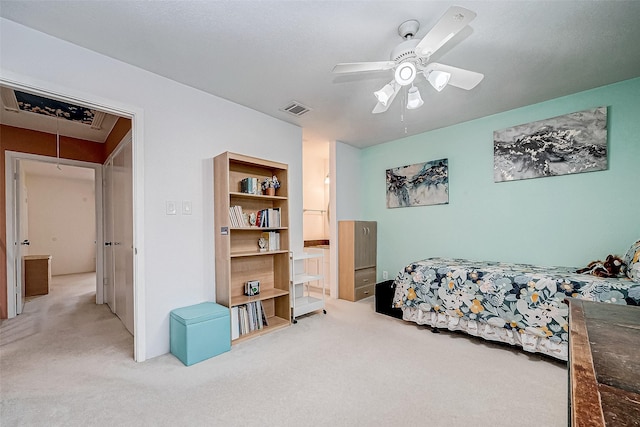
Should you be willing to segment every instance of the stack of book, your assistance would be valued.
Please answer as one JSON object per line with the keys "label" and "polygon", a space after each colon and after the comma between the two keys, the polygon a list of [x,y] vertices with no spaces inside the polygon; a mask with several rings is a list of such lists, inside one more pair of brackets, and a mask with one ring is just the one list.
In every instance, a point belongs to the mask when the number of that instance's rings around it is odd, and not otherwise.
{"label": "stack of book", "polygon": [[262,232],[261,237],[265,239],[267,243],[265,247],[266,251],[271,251],[280,250],[280,236],[279,232],[269,231],[271,232]]}
{"label": "stack of book", "polygon": [[268,209],[264,209],[257,212],[257,224],[259,227],[272,228],[281,226],[281,213],[280,208],[270,208]]}
{"label": "stack of book", "polygon": [[260,183],[260,179],[258,178],[246,177],[241,182],[241,192],[251,194],[255,194],[257,195],[262,194],[261,189]]}
{"label": "stack of book", "polygon": [[232,339],[237,339],[238,337],[263,328],[269,324],[263,306],[262,301],[253,301],[246,304],[232,307],[231,318]]}
{"label": "stack of book", "polygon": [[231,227],[249,227],[250,225],[248,221],[247,216],[244,214],[241,206],[230,206],[229,211]]}
{"label": "stack of book", "polygon": [[[281,226],[281,215],[280,208],[271,208],[267,209],[263,209],[256,212],[256,225],[254,226],[265,228],[276,228]],[[229,213],[231,227],[250,227],[248,215],[243,212],[243,207],[238,205],[239,206],[229,206]]]}

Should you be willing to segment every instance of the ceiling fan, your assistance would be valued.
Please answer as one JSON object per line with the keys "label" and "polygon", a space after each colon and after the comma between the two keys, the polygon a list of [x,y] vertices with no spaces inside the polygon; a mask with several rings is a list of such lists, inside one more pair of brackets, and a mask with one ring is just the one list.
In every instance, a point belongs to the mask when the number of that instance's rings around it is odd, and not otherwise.
{"label": "ceiling fan", "polygon": [[413,38],[419,29],[419,22],[415,20],[409,20],[402,23],[398,28],[398,33],[404,40],[392,50],[389,61],[342,63],[336,65],[333,69],[334,74],[394,70],[394,79],[374,93],[378,102],[371,113],[381,113],[386,111],[401,89],[410,85],[407,92],[407,109],[414,109],[423,105],[423,101],[418,90],[413,84],[415,77],[421,72],[432,86],[438,91],[443,90],[445,86],[449,85],[468,90],[473,89],[484,78],[483,74],[451,66],[428,61],[430,57],[440,48],[470,23],[476,16],[476,12],[457,6],[451,6],[430,31],[421,40]]}

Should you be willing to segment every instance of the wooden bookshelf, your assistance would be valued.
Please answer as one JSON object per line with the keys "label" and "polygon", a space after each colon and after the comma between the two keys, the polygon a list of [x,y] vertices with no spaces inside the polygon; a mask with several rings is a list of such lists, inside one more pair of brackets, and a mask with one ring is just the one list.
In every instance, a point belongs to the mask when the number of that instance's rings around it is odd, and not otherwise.
{"label": "wooden bookshelf", "polygon": [[[269,325],[239,336],[232,344],[291,325],[289,285],[290,278],[289,263],[290,242],[289,244],[288,168],[285,164],[229,152],[225,152],[214,158],[214,211],[216,266],[216,302],[230,308],[243,305],[253,301],[261,301]],[[256,212],[263,209],[277,208],[280,212],[280,227],[232,227],[229,211],[230,206],[241,206],[244,213]],[[257,177],[261,180],[276,175],[281,185],[274,196],[245,193],[241,192],[241,181],[248,177]],[[278,250],[260,251],[258,240],[265,231],[279,232],[280,246]],[[245,283],[251,280],[260,280],[260,294],[253,296],[244,295]]]}

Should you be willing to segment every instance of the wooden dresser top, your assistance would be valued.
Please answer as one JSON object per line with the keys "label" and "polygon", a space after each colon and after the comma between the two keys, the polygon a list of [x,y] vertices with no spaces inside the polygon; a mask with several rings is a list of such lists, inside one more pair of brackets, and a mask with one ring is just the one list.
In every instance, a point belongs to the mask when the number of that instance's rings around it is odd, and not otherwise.
{"label": "wooden dresser top", "polygon": [[591,302],[572,299],[568,302],[570,306],[570,342],[569,359],[572,426],[640,426],[640,307]]}

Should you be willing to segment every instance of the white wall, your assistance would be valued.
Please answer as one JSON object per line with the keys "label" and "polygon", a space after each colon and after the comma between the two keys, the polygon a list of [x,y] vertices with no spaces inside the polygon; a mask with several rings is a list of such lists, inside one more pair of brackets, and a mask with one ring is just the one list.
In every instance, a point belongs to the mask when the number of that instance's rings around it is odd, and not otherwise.
{"label": "white wall", "polygon": [[366,220],[361,208],[363,188],[360,178],[362,174],[360,168],[361,158],[361,150],[340,142],[336,142],[335,147],[336,179],[336,217],[338,221],[345,220]]}
{"label": "white wall", "polygon": [[[46,88],[64,88],[68,94],[88,100],[95,98],[114,101],[111,105],[128,105],[144,112],[144,250],[145,314],[146,328],[144,332],[147,358],[167,353],[169,349],[169,314],[172,309],[215,298],[213,207],[213,156],[225,151],[232,151],[289,164],[290,226],[293,249],[302,246],[302,200],[301,151],[302,133],[300,128],[222,99],[27,28],[5,19],[0,19],[0,50],[2,57],[0,72],[19,76],[28,83],[40,83]],[[164,209],[167,200],[192,202],[193,214],[167,216]]]}
{"label": "white wall", "polygon": [[28,194],[28,221],[29,227],[30,255],[52,255],[51,269],[52,275],[70,274],[95,271],[96,238],[95,209],[95,185],[93,180],[60,178],[49,176],[26,174],[26,183]]}
{"label": "white wall", "polygon": [[[403,270],[408,263],[429,257],[463,258],[481,261],[493,261],[576,267],[586,266],[592,260],[605,259],[608,254],[623,256],[640,234],[640,190],[640,139],[640,77],[416,135],[364,149],[361,156],[362,180],[368,184],[364,188],[363,207],[370,218],[378,221],[378,272],[387,270],[392,274]],[[494,131],[600,106],[607,106],[607,150],[608,164],[606,170],[496,183],[494,179]],[[444,158],[449,158],[449,204],[395,209],[386,209],[386,194],[385,171],[390,168]]]}

